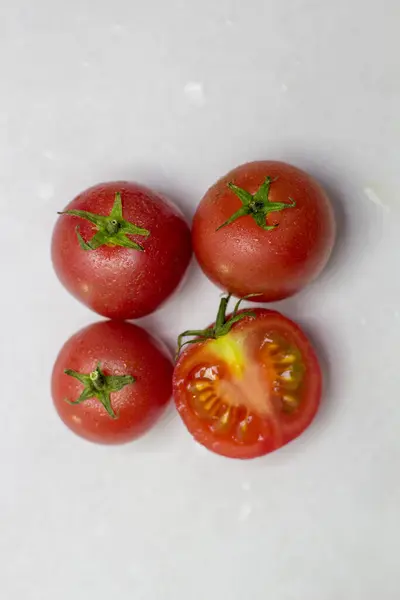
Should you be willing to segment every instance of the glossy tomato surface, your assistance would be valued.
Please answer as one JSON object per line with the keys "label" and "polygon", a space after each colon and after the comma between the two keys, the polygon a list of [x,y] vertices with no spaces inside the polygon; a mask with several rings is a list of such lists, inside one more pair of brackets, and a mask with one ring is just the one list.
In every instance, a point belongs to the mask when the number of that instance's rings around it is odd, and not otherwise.
{"label": "glossy tomato surface", "polygon": [[[266,302],[279,300],[294,294],[318,276],[328,261],[335,239],[335,222],[332,208],[327,195],[316,180],[300,169],[282,162],[268,161],[259,161],[242,165],[230,172],[209,189],[201,201],[194,217],[192,231],[193,246],[198,262],[205,273],[215,284],[239,297],[255,293],[261,294],[254,301]],[[269,195],[270,202],[295,203],[295,207],[268,214],[266,221],[268,225],[279,225],[274,230],[264,231],[249,214],[216,231],[222,224],[242,207],[239,197],[227,186],[232,183],[254,195],[260,188],[267,177],[272,179]]]}
{"label": "glossy tomato surface", "polygon": [[143,252],[131,248],[104,245],[94,250],[85,251],[79,244],[76,231],[77,225],[84,242],[89,241],[96,232],[92,223],[76,216],[61,215],[57,221],[52,238],[52,259],[55,270],[61,282],[79,300],[98,313],[109,318],[122,319],[138,318],[153,312],[169,297],[181,281],[191,258],[191,241],[189,228],[180,212],[173,204],[154,192],[138,184],[126,182],[111,182],[95,186],[83,192],[68,205],[65,210],[81,210],[105,216],[110,215],[117,192],[121,195],[123,215],[124,219],[150,232],[149,237],[131,236],[132,240],[143,245]]}
{"label": "glossy tomato surface", "polygon": [[[133,324],[115,321],[106,321],[93,324],[79,331],[68,340],[60,351],[54,366],[52,377],[52,393],[54,404],[59,415],[65,424],[78,435],[91,441],[106,444],[114,444],[128,442],[138,437],[150,428],[161,414],[172,395],[172,364],[160,344],[143,329]],[[129,375],[135,378],[135,382],[124,386],[121,390],[111,394],[111,404],[116,418],[111,418],[102,404],[96,397],[75,405],[66,402],[76,401],[82,393],[84,386],[80,381],[64,373],[67,369],[86,374],[93,372],[98,364],[106,376],[118,376]]]}
{"label": "glossy tomato surface", "polygon": [[309,426],[317,411],[321,399],[322,379],[318,360],[308,339],[297,324],[277,312],[264,309],[255,309],[255,318],[247,317],[235,324],[227,335],[214,340],[207,340],[187,346],[180,356],[174,371],[174,398],[179,413],[189,431],[196,440],[210,450],[228,457],[245,459],[257,457],[278,449],[298,436]]}

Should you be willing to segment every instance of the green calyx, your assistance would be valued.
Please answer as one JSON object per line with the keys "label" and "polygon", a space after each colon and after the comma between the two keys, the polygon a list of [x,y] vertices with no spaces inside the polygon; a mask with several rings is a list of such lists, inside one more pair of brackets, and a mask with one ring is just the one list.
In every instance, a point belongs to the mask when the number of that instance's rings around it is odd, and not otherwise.
{"label": "green calyx", "polygon": [[276,180],[268,176],[254,195],[239,187],[232,183],[227,184],[229,189],[236,194],[243,206],[221,225],[217,229],[216,231],[232,223],[239,218],[248,215],[252,217],[258,226],[267,231],[275,229],[278,225],[267,225],[267,217],[270,212],[278,212],[286,209],[296,207],[296,202],[291,198],[289,198],[290,203],[276,202],[270,202],[269,197],[270,187]]}
{"label": "green calyx", "polygon": [[[178,356],[183,346],[200,342],[211,339],[216,339],[224,336],[228,334],[234,324],[243,319],[249,317],[253,318],[257,315],[252,311],[242,311],[239,315],[238,312],[242,301],[254,296],[258,296],[260,294],[251,294],[239,299],[235,306],[234,311],[228,320],[226,317],[226,313],[231,294],[226,295],[228,296],[222,298],[220,302],[215,325],[203,330],[187,330],[178,336],[176,358]],[[195,337],[195,339],[184,341],[185,337]]]}
{"label": "green calyx", "polygon": [[82,249],[86,251],[90,250],[94,250],[104,245],[111,246],[119,246],[134,249],[140,251],[145,250],[142,246],[126,236],[131,235],[140,235],[146,237],[150,235],[149,231],[139,227],[123,218],[121,195],[120,192],[116,192],[114,204],[109,216],[104,216],[81,210],[76,210],[72,209],[64,212],[59,212],[60,215],[70,215],[79,217],[87,220],[92,223],[97,231],[93,237],[87,242],[83,239],[79,231],[79,226],[75,227],[79,243]]}
{"label": "green calyx", "polygon": [[75,405],[80,404],[91,398],[97,398],[106,410],[108,414],[112,419],[116,419],[117,416],[112,408],[110,394],[121,390],[127,385],[134,383],[136,380],[132,375],[112,376],[107,376],[102,372],[99,362],[95,370],[88,374],[82,374],[73,370],[68,369],[64,370],[65,374],[75,378],[83,384],[84,388],[81,394],[77,400],[73,401],[65,399],[68,404]]}

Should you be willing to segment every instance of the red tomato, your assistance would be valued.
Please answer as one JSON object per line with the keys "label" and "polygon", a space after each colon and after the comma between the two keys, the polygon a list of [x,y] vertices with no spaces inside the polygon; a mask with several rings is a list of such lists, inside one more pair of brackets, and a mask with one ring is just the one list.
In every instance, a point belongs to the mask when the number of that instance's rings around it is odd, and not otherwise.
{"label": "red tomato", "polygon": [[79,300],[98,313],[109,318],[122,319],[138,318],[153,312],[173,292],[182,278],[191,258],[191,241],[189,228],[177,208],[168,201],[150,190],[135,183],[121,182],[112,182],[95,186],[82,193],[69,204],[62,215],[56,223],[52,241],[52,258],[55,270],[62,283]]}
{"label": "red tomato", "polygon": [[334,243],[335,225],[332,207],[326,193],[312,177],[297,168],[281,162],[269,161],[260,161],[242,165],[233,170],[211,187],[200,202],[194,217],[192,232],[193,247],[199,264],[207,276],[220,287],[240,297],[257,292],[261,294],[254,300],[264,302],[280,300],[295,293],[318,276],[328,261]]}
{"label": "red tomato", "polygon": [[135,439],[149,429],[158,418],[172,395],[172,364],[159,345],[144,329],[132,324],[115,321],[107,321],[93,324],[79,331],[68,340],[61,350],[54,366],[52,377],[52,396],[57,411],[64,423],[77,434],[91,441],[106,444],[124,443]]}
{"label": "red tomato", "polygon": [[206,330],[187,332],[181,335],[197,335],[189,348],[183,351],[175,367],[173,385],[176,406],[188,430],[196,440],[210,450],[228,457],[245,459],[261,456],[279,448],[301,434],[309,426],[317,411],[321,398],[322,378],[318,360],[308,339],[296,324],[277,312],[259,308],[252,311],[235,311],[232,315]]}

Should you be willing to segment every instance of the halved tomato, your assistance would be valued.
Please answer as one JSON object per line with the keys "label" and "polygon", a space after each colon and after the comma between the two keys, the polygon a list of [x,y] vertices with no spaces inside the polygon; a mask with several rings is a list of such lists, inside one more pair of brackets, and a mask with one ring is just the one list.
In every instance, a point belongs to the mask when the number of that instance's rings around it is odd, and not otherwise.
{"label": "halved tomato", "polygon": [[300,435],[310,424],[316,413],[320,402],[322,385],[321,370],[315,353],[308,339],[299,326],[278,312],[265,309],[239,311],[239,302],[232,315],[224,317],[229,297],[222,300],[216,324],[202,331],[188,331],[181,335],[179,343],[184,336],[196,336],[187,343],[192,345],[184,350],[178,360],[174,372],[174,397],[178,411],[189,431],[196,440],[210,450],[225,456],[245,459],[263,455],[277,449]]}

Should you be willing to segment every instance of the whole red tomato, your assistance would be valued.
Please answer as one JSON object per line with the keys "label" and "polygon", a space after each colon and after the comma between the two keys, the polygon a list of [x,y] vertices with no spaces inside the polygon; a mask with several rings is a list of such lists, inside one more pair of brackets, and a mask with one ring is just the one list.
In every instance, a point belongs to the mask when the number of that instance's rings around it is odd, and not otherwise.
{"label": "whole red tomato", "polygon": [[182,279],[191,257],[191,241],[189,228],[178,209],[170,202],[148,189],[138,184],[120,181],[97,185],[83,192],[68,205],[56,223],[52,241],[52,259],[55,270],[61,282],[79,300],[98,313],[109,318],[122,319],[139,318],[152,312],[169,297]]}
{"label": "whole red tomato", "polygon": [[[178,339],[179,350],[186,344],[192,344],[182,352],[175,367],[173,385],[176,406],[188,430],[197,441],[214,452],[228,457],[245,459],[261,456],[279,448],[297,437],[309,426],[317,411],[320,401],[322,385],[322,378],[318,360],[309,341],[298,325],[277,312],[265,309],[239,310],[240,300],[231,315],[225,317],[229,296],[221,300],[216,323],[201,331],[185,331]],[[182,343],[186,336],[194,338]]]}
{"label": "whole red tomato", "polygon": [[145,330],[133,324],[117,321],[107,321],[93,324],[79,331],[68,340],[62,348],[54,365],[52,377],[52,393],[54,404],[59,415],[65,424],[78,435],[91,441],[106,444],[124,443],[135,439],[149,429],[161,414],[172,395],[172,364],[157,341],[150,336]]}
{"label": "whole red tomato", "polygon": [[326,193],[312,177],[295,167],[281,162],[269,161],[259,161],[241,165],[230,172],[209,189],[201,201],[194,216],[192,231],[193,246],[198,262],[207,276],[220,287],[240,297],[258,293],[252,300],[265,302],[278,300],[291,296],[318,276],[328,261],[335,239],[335,222],[332,208]]}

